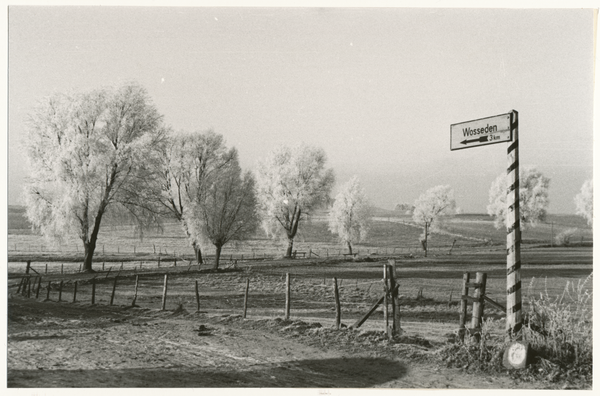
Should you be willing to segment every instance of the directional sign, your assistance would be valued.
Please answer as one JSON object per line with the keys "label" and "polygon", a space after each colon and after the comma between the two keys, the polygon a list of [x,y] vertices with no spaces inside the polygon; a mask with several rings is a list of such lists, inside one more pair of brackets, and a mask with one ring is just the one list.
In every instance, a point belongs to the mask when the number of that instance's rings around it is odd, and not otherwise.
{"label": "directional sign", "polygon": [[497,143],[512,141],[510,117],[510,113],[460,123],[451,125],[450,129],[451,135],[450,150],[456,150]]}

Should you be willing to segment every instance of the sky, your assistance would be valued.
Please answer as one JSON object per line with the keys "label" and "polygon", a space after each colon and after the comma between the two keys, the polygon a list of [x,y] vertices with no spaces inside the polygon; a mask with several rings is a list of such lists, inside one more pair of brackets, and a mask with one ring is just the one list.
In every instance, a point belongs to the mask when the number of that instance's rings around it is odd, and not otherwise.
{"label": "sky", "polygon": [[392,210],[397,203],[413,203],[420,194],[441,183],[453,186],[457,203],[464,213],[486,213],[490,184],[507,169],[506,143],[450,151],[450,124],[518,111],[520,166],[534,166],[550,179],[550,213],[575,213],[574,197],[593,172],[594,21],[591,9],[352,8],[186,7],[42,7],[13,6],[8,8],[8,205],[22,204],[21,190],[28,171],[19,145],[25,135],[25,120],[38,100],[55,92],[84,91],[136,81],[144,86],[167,124],[175,130],[198,131],[213,129],[238,149],[243,168],[251,169],[275,147],[303,142],[324,148],[339,185],[357,174],[374,206]]}

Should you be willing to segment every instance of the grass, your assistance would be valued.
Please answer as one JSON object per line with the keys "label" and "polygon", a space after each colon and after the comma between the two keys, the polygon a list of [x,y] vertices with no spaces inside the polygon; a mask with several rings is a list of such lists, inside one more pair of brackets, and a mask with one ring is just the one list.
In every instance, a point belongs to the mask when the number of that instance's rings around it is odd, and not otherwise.
{"label": "grass", "polygon": [[[593,345],[593,313],[591,305],[592,295],[591,287],[592,273],[586,278],[575,281],[568,281],[562,294],[552,297],[547,290],[547,283],[544,291],[539,293],[529,292],[527,317],[528,323],[524,330],[524,336],[538,353],[538,357],[550,363],[547,367],[557,366],[568,370],[575,365],[589,366],[591,372]],[[530,290],[537,280],[533,278],[530,284]]]}

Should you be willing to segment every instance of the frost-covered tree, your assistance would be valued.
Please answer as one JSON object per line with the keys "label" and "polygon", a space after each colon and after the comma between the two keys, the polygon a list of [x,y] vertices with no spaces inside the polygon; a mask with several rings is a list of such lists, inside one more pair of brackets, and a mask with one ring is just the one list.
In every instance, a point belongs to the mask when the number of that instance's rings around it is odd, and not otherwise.
{"label": "frost-covered tree", "polygon": [[239,164],[237,152],[232,148],[231,159],[220,168],[203,188],[198,201],[194,203],[186,219],[192,226],[191,231],[193,236],[198,234],[207,239],[215,246],[216,250],[214,269],[218,269],[222,248],[227,243],[232,240],[241,240],[245,239],[254,233],[259,225],[254,176],[249,172],[243,174]]}
{"label": "frost-covered tree", "polygon": [[580,215],[586,219],[589,225],[592,225],[593,221],[593,179],[588,179],[590,180],[585,181],[579,193],[575,196],[576,214]]}
{"label": "frost-covered tree", "polygon": [[198,265],[202,263],[201,246],[209,240],[199,223],[198,218],[204,199],[205,192],[219,176],[220,172],[228,167],[235,158],[237,162],[237,153],[235,149],[227,149],[223,136],[212,131],[202,132],[181,132],[172,136],[166,147],[163,159],[162,186],[163,193],[161,199],[162,203],[166,209],[181,225],[193,248]]}
{"label": "frost-covered tree", "polygon": [[[521,229],[525,229],[528,226],[534,226],[539,222],[545,220],[548,204],[548,191],[550,179],[546,177],[534,167],[525,167],[520,169],[519,176],[519,203],[520,221]],[[506,200],[508,184],[506,174],[501,174],[495,179],[490,188],[489,193],[489,204],[487,207],[488,214],[495,218],[495,226],[498,230],[506,226],[506,212],[507,208]]]}
{"label": "frost-covered tree", "polygon": [[370,228],[372,213],[371,206],[366,196],[357,176],[355,176],[342,186],[340,191],[337,195],[328,216],[329,224],[329,228],[331,232],[337,234],[340,240],[347,245],[350,254],[352,254],[352,244],[364,240]]}
{"label": "frost-covered tree", "polygon": [[325,152],[319,148],[303,144],[293,147],[282,146],[273,150],[264,160],[259,162],[257,172],[257,189],[260,214],[263,227],[268,235],[286,237],[288,244],[285,257],[291,257],[293,250],[293,241],[298,229],[302,213],[323,204],[327,201],[334,182],[333,170],[325,168],[326,160]]}
{"label": "frost-covered tree", "polygon": [[156,212],[149,198],[157,194],[153,181],[157,175],[165,132],[162,120],[144,88],[136,84],[127,84],[115,89],[100,89],[82,93],[56,94],[41,101],[29,117],[27,125],[27,139],[25,145],[31,172],[26,182],[25,197],[27,216],[35,228],[50,239],[60,239],[74,234],[82,240],[84,248],[83,270],[92,271],[92,261],[103,217],[112,211],[125,211],[141,225],[156,219]]}
{"label": "frost-covered tree", "polygon": [[456,209],[456,205],[454,197],[454,192],[449,185],[439,185],[429,189],[418,197],[414,204],[413,217],[413,222],[424,225],[424,230],[421,236],[421,241],[426,257],[428,249],[428,238],[430,234],[439,224],[441,218],[450,216],[454,214]]}

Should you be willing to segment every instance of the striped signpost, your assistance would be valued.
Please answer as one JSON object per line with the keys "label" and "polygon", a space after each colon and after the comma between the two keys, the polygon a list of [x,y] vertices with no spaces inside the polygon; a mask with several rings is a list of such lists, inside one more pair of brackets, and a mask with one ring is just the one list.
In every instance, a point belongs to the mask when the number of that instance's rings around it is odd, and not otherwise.
{"label": "striped signpost", "polygon": [[451,132],[450,147],[452,151],[504,142],[508,143],[507,155],[508,159],[507,178],[508,185],[506,202],[507,208],[506,214],[507,236],[507,310],[506,329],[509,336],[516,336],[519,340],[522,324],[521,283],[520,270],[521,266],[520,251],[521,236],[520,227],[519,192],[519,161],[518,138],[518,113],[515,109],[509,113],[450,125]]}
{"label": "striped signpost", "polygon": [[518,112],[513,110],[510,114],[511,116],[511,129],[513,136],[513,142],[509,144],[507,152],[508,156],[507,181],[508,181],[506,222],[507,226],[507,312],[506,329],[509,334],[519,334],[522,325],[521,304],[521,288],[520,269],[521,265],[520,252],[520,244],[521,240],[520,223],[519,182],[518,116]]}

